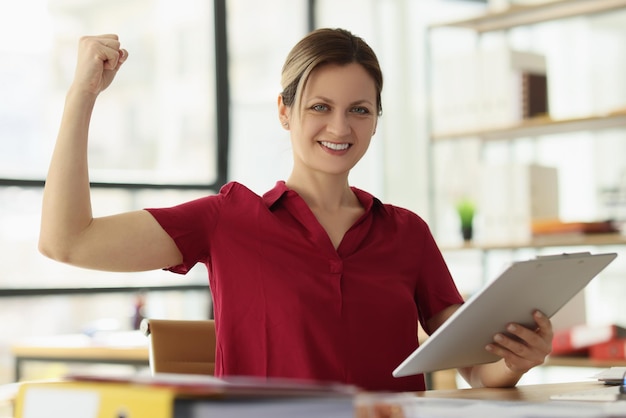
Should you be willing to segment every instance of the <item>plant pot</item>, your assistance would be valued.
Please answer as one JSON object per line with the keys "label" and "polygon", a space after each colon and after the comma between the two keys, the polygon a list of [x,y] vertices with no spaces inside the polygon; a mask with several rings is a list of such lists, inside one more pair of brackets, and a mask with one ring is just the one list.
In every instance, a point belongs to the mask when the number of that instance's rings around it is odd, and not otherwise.
{"label": "plant pot", "polygon": [[468,242],[472,240],[473,236],[473,229],[472,225],[465,225],[461,227],[461,231],[462,235],[464,241]]}

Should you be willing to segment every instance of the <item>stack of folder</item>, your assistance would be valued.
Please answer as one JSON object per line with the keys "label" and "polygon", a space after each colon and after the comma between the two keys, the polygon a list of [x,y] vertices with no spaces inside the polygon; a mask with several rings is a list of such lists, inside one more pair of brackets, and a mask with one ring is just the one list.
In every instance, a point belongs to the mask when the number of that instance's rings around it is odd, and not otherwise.
{"label": "stack of folder", "polygon": [[593,325],[580,325],[555,332],[553,340],[553,346],[552,355],[584,355],[597,360],[626,360],[626,328],[615,324],[591,326]]}
{"label": "stack of folder", "polygon": [[220,379],[208,376],[163,374],[152,376],[139,376],[127,378],[75,375],[59,381],[35,382],[24,382],[19,389],[15,405],[15,418],[48,418],[53,417],[76,418],[182,418],[228,417],[309,417],[318,416],[342,418],[354,416],[354,399],[358,388],[347,385],[304,382],[288,380],[262,380],[251,378],[238,378]]}

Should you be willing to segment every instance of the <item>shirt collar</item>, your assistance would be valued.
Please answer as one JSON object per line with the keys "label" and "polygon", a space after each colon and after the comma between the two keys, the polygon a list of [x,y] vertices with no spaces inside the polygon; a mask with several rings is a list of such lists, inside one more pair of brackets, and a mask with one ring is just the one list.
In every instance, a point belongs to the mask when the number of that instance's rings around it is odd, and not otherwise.
{"label": "shirt collar", "polygon": [[[276,182],[275,187],[267,192],[263,196],[263,200],[268,208],[270,208],[279,202],[283,196],[298,196],[296,192],[287,187],[284,181],[281,180]],[[373,207],[380,207],[382,210],[387,211],[387,209],[380,200],[369,193],[360,189],[354,187],[350,187],[355,194],[364,208],[366,213],[372,210]]]}

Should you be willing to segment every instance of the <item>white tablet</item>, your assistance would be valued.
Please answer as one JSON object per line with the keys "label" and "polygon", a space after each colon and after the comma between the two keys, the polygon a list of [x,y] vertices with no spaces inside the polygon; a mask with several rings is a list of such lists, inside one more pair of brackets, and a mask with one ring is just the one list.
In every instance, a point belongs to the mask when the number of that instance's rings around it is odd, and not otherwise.
{"label": "white tablet", "polygon": [[420,346],[393,371],[393,376],[398,377],[434,371],[468,366],[496,361],[499,357],[485,350],[485,346],[492,341],[495,334],[504,331],[507,324],[514,322],[530,327],[535,326],[531,314],[536,308],[551,318],[564,305],[581,290],[601,271],[616,258],[617,253],[593,254],[579,253],[543,256],[527,261],[514,262],[501,275],[475,294]]}

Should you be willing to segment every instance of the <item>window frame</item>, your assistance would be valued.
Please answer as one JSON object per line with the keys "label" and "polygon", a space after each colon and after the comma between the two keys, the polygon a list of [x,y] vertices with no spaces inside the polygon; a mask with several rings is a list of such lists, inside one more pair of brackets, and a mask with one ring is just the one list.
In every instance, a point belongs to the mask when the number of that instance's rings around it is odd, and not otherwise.
{"label": "window frame", "polygon": [[[117,189],[134,192],[149,190],[175,190],[182,191],[199,190],[211,192],[217,192],[228,180],[229,158],[229,149],[230,91],[228,75],[229,71],[226,18],[226,0],[213,0],[214,12],[214,18],[216,105],[216,123],[215,127],[216,143],[216,175],[214,183],[202,184],[161,183],[105,182],[91,182],[91,188],[96,189]],[[139,288],[133,287],[119,287],[100,286],[86,288],[54,287],[4,288],[0,287],[0,297],[62,295],[96,294],[103,293],[136,293]],[[0,178],[0,187],[10,187],[43,189],[46,179],[8,178]],[[140,289],[154,291],[201,291],[203,287],[208,291],[205,285],[191,284],[163,285],[152,286],[147,289],[144,285]]]}

